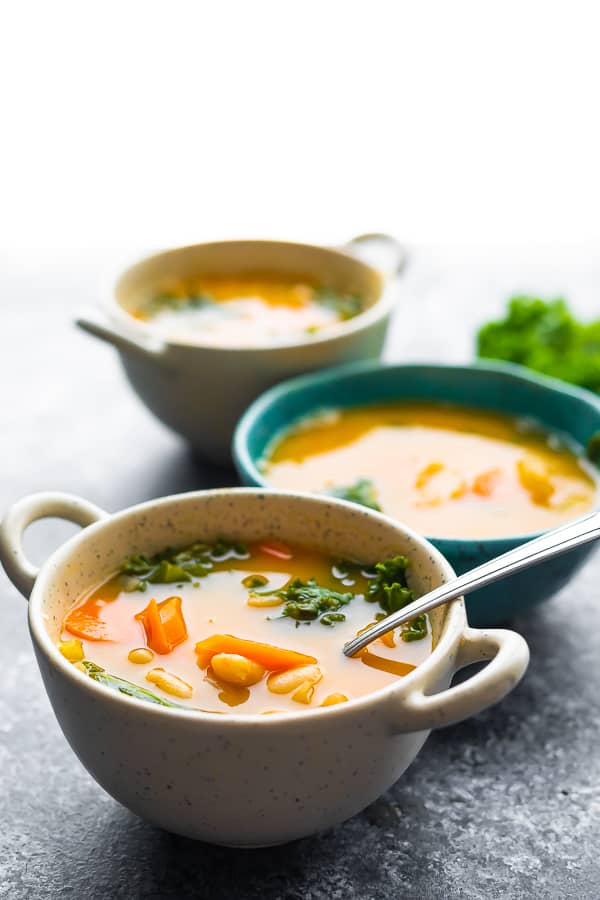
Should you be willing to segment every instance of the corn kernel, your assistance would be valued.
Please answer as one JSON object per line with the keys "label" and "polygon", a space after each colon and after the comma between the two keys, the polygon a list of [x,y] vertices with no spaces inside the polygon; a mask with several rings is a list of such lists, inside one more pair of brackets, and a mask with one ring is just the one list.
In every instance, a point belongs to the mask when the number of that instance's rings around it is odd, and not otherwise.
{"label": "corn kernel", "polygon": [[320,705],[323,707],[329,706],[345,702],[349,701],[348,700],[347,696],[341,693],[332,693],[326,697]]}
{"label": "corn kernel", "polygon": [[477,475],[474,479],[472,485],[472,491],[477,494],[484,497],[491,496],[502,475],[502,471],[498,468],[493,468],[485,471]]}
{"label": "corn kernel", "polygon": [[69,661],[74,663],[79,662],[84,659],[85,655],[81,640],[75,638],[60,642],[59,649],[62,655]]}
{"label": "corn kernel", "polygon": [[138,664],[145,664],[150,662],[154,657],[154,653],[148,648],[142,647],[144,648],[137,648],[130,651],[128,655],[128,660],[133,663]]}
{"label": "corn kernel", "polygon": [[281,694],[288,693],[300,687],[305,681],[310,685],[316,685],[322,678],[322,673],[318,666],[314,665],[309,665],[293,668],[282,672],[272,673],[267,680],[267,686],[270,691],[277,694]]}
{"label": "corn kernel", "polygon": [[163,668],[159,667],[153,669],[146,673],[146,680],[156,685],[158,688],[171,695],[186,699],[188,699],[192,696],[193,690],[192,686],[177,676],[167,671]]}
{"label": "corn kernel", "polygon": [[86,675],[88,674],[88,671],[82,661],[73,664],[73,667],[80,671],[81,672]]}
{"label": "corn kernel", "polygon": [[255,684],[262,679],[266,671],[264,667],[252,660],[240,654],[219,653],[212,656],[210,664],[217,678],[229,684],[246,687]]}

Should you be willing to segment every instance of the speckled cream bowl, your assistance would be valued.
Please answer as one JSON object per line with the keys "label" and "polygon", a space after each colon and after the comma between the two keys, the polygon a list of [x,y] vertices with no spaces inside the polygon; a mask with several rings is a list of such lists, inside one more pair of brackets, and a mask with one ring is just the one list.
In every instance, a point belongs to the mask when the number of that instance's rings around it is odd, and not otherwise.
{"label": "speckled cream bowl", "polygon": [[[63,494],[34,494],[10,508],[0,528],[0,557],[9,576],[29,601],[29,628],[43,680],[61,728],[80,761],[107,792],[139,816],[170,831],[212,843],[249,847],[283,843],[331,827],[360,811],[394,783],[412,761],[432,729],[465,718],[500,700],[522,677],[528,662],[528,646],[518,634],[502,630],[478,631],[468,627],[462,600],[435,611],[432,620],[435,647],[429,658],[411,674],[370,695],[337,706],[275,716],[206,713],[159,707],[127,697],[96,683],[73,667],[56,648],[64,613],[82,593],[111,574],[126,555],[225,535],[245,542],[272,535],[289,542],[312,545],[339,557],[374,560],[405,552],[411,559],[410,582],[420,594],[452,577],[453,571],[438,551],[411,530],[382,515],[346,502],[307,495],[249,489],[224,489],[162,498],[110,515],[81,499]],[[62,517],[86,527],[53,554],[39,571],[27,560],[22,547],[22,534],[30,523],[42,517]],[[455,670],[480,659],[492,661],[462,684],[448,688]]]}
{"label": "speckled cream bowl", "polygon": [[[162,422],[187,439],[199,454],[217,463],[229,463],[231,435],[242,412],[265,389],[290,376],[349,361],[379,357],[397,295],[397,285],[391,277],[403,267],[406,252],[393,238],[385,235],[362,235],[337,248],[278,241],[221,241],[181,247],[143,259],[125,271],[105,296],[103,306],[80,314],[77,325],[117,347],[127,378],[143,402]],[[151,290],[167,277],[188,278],[205,272],[238,273],[247,271],[304,274],[325,285],[364,296],[366,303],[363,313],[333,325],[319,333],[261,346],[221,346],[203,341],[196,333],[189,342],[159,337],[152,324],[135,319],[130,313]]]}

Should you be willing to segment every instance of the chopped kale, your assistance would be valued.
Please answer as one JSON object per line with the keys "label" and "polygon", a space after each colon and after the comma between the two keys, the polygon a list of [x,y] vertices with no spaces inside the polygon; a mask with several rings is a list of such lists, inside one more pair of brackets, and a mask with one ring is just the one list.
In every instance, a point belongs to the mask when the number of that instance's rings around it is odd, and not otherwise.
{"label": "chopped kale", "polygon": [[147,318],[152,318],[163,312],[179,311],[185,309],[198,309],[214,304],[215,300],[211,296],[202,294],[182,296],[179,294],[164,291],[155,295],[146,301],[143,306],[143,313]]}
{"label": "chopped kale", "polygon": [[379,603],[382,609],[388,614],[398,611],[414,599],[414,594],[408,587],[406,572],[410,561],[404,556],[399,555],[385,561],[375,564],[372,570],[374,576],[369,584],[368,599]]}
{"label": "chopped kale", "polygon": [[425,614],[420,614],[401,627],[401,639],[407,642],[410,642],[423,639],[427,636],[427,619]]}
{"label": "chopped kale", "polygon": [[231,558],[242,559],[248,558],[248,551],[241,543],[228,541],[219,537],[213,544],[203,543],[195,543],[186,548],[178,550],[170,548],[151,556],[141,555],[131,556],[122,563],[121,568],[125,591],[146,590],[146,583],[157,584],[164,584],[188,582],[206,575],[216,562]]}
{"label": "chopped kale", "polygon": [[344,614],[337,611],[352,601],[354,594],[350,592],[341,593],[319,585],[314,578],[304,581],[296,577],[291,580],[287,586],[274,593],[284,601],[281,616],[293,618],[297,623],[313,621],[319,619],[323,625],[332,625],[336,622],[345,620]]}
{"label": "chopped kale", "polygon": [[[374,578],[370,581],[367,599],[373,602],[378,602],[386,615],[399,611],[415,599],[414,593],[408,586],[406,572],[410,562],[405,556],[399,555],[386,561],[378,563],[372,569]],[[424,638],[427,633],[427,623],[425,615],[419,615],[404,625],[401,630],[401,638],[406,641],[412,641]]]}
{"label": "chopped kale", "polygon": [[[399,610],[415,599],[414,593],[408,586],[406,576],[409,560],[403,556],[397,556],[370,567],[344,560],[336,561],[332,567],[332,575],[339,581],[360,576],[369,580],[366,600],[378,603],[383,612],[376,614],[378,620]],[[286,586],[272,594],[283,601],[281,616],[294,619],[297,625],[318,620],[324,625],[331,626],[338,622],[345,621],[346,615],[340,610],[349,604],[356,595],[351,592],[338,592],[318,584],[314,578],[304,581],[294,577]],[[421,614],[402,626],[401,636],[404,641],[420,640],[427,635],[427,617]]]}
{"label": "chopped kale", "polygon": [[152,692],[138,686],[126,680],[108,673],[101,667],[90,661],[84,660],[83,663],[90,678],[115,690],[128,696],[166,707],[181,708],[180,704],[175,704],[160,697]]}
{"label": "chopped kale", "polygon": [[314,297],[315,301],[326,307],[335,311],[342,320],[347,320],[353,318],[362,312],[364,308],[364,302],[358,295],[337,291],[330,288],[323,287],[315,290]]}
{"label": "chopped kale", "polygon": [[219,537],[210,549],[211,558],[216,561],[221,561],[228,558],[246,559],[249,555],[247,549],[243,543],[239,542],[232,542]]}
{"label": "chopped kale", "polygon": [[330,496],[350,501],[377,511],[382,511],[378,502],[374,485],[372,481],[368,479],[361,478],[356,480],[352,485],[346,486],[336,486],[328,491]]}

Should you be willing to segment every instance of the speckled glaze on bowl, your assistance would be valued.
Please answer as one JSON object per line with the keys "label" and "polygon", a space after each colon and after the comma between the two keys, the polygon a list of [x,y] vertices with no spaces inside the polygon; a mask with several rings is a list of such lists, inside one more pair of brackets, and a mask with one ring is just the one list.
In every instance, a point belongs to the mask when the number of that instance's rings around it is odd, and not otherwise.
{"label": "speckled glaze on bowl", "polygon": [[[430,399],[536,418],[551,430],[563,432],[583,447],[600,429],[600,401],[595,395],[557,380],[537,375],[522,367],[504,363],[480,363],[469,366],[425,365],[384,365],[366,362],[342,367],[289,381],[267,392],[250,406],[240,421],[234,439],[233,455],[242,482],[251,485],[269,485],[258,466],[271,440],[295,421],[326,407],[342,407],[381,401],[412,399]],[[565,585],[595,549],[589,544],[467,596],[466,604],[470,623],[486,626],[505,622],[552,596]],[[538,534],[516,534],[505,538],[455,539],[434,535],[427,536],[449,561],[459,575],[519,545]]]}
{"label": "speckled glaze on bowl", "polygon": [[[219,241],[176,248],[141,260],[123,273],[111,290],[107,291],[103,307],[80,314],[77,325],[115,346],[131,385],[148,408],[165,424],[188,440],[199,454],[219,464],[230,464],[230,442],[239,417],[250,402],[269,386],[297,374],[351,361],[379,357],[397,295],[397,285],[390,276],[400,271],[405,261],[405,250],[392,238],[385,235],[361,235],[339,249],[278,241]],[[188,342],[159,337],[151,325],[134,318],[128,311],[139,304],[139,297],[166,277],[188,278],[204,272],[238,273],[248,271],[264,271],[307,275],[322,284],[365,296],[367,308],[359,315],[326,328],[321,332],[263,346],[221,346],[196,339]],[[389,262],[389,271],[379,270],[381,253]],[[374,265],[368,263],[373,253]]]}
{"label": "speckled glaze on bowl", "polygon": [[[0,527],[0,557],[11,580],[28,597],[30,631],[44,683],[61,728],[77,756],[100,785],[134,813],[172,832],[215,843],[251,847],[285,842],[331,827],[360,811],[396,781],[416,755],[432,728],[458,721],[501,699],[520,679],[528,663],[528,647],[519,635],[504,630],[479,631],[468,627],[462,600],[435,611],[431,618],[435,647],[430,657],[412,673],[378,692],[337,706],[275,716],[206,713],[160,707],[119,694],[89,679],[65,660],[56,647],[64,612],[84,591],[112,573],[124,556],[214,538],[218,533],[247,542],[272,535],[293,543],[315,545],[334,556],[373,560],[404,552],[411,557],[410,582],[422,593],[454,576],[451,568],[438,551],[413,532],[386,517],[345,502],[301,494],[240,489],[189,493],[152,501],[110,516],[82,499],[62,494],[41,494],[26,498],[10,509]],[[22,534],[32,521],[47,516],[62,517],[86,527],[51,556],[38,573],[23,553]],[[492,661],[464,683],[448,688],[454,671],[483,658]]]}

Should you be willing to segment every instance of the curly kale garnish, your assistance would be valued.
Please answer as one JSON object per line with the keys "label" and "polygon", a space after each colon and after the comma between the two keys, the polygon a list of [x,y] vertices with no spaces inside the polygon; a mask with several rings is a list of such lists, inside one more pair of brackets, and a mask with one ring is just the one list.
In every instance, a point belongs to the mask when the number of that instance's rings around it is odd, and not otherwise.
{"label": "curly kale garnish", "polygon": [[[406,571],[410,562],[405,556],[397,556],[369,567],[345,560],[337,560],[332,567],[332,576],[345,585],[353,584],[356,576],[368,579],[367,600],[378,603],[383,611],[375,617],[382,618],[401,609],[414,599],[414,594],[407,584]],[[278,597],[283,601],[281,616],[294,619],[297,625],[318,620],[324,625],[331,626],[346,619],[342,608],[348,605],[357,594],[350,592],[340,592],[321,585],[313,578],[304,581],[296,577],[280,590],[259,595]],[[401,637],[405,642],[419,640],[427,636],[427,620],[424,614],[412,619],[401,628]],[[250,587],[249,579],[245,579],[244,585]]]}
{"label": "curly kale garnish", "polygon": [[403,641],[410,642],[423,639],[427,636],[427,619],[425,614],[420,614],[401,627],[401,637]]}
{"label": "curly kale garnish", "polygon": [[313,621],[317,619],[324,625],[330,626],[345,619],[345,615],[339,611],[341,607],[345,606],[352,601],[354,594],[350,592],[341,593],[319,585],[314,578],[304,581],[296,577],[290,581],[288,585],[274,594],[285,601],[280,616],[293,618],[297,623]]}
{"label": "curly kale garnish", "polygon": [[[378,563],[372,568],[372,579],[369,585],[367,599],[373,602],[378,602],[385,613],[389,615],[403,608],[415,599],[415,594],[408,586],[406,572],[410,561],[404,556],[399,555],[386,561]],[[425,615],[419,615],[412,619],[401,628],[401,636],[403,640],[409,642],[422,639],[427,635],[427,621]]]}
{"label": "curly kale garnish", "polygon": [[219,537],[214,543],[195,543],[184,549],[169,548],[152,556],[134,555],[126,559],[121,565],[120,570],[124,578],[124,587],[126,591],[145,590],[148,583],[155,584],[164,584],[188,582],[206,575],[215,563],[231,558],[240,559],[247,559],[249,554],[245,546],[238,542],[232,542]]}
{"label": "curly kale garnish", "polygon": [[531,296],[515,296],[509,301],[505,318],[489,322],[480,328],[477,335],[477,353],[479,357],[506,360],[524,365],[534,370],[585,387],[600,394],[600,321],[582,322],[575,317],[564,299],[546,300]]}
{"label": "curly kale garnish", "polygon": [[336,486],[328,491],[330,496],[350,501],[377,511],[381,511],[381,507],[378,502],[374,485],[371,480],[362,478],[357,480],[352,484],[348,486]]}
{"label": "curly kale garnish", "polygon": [[414,594],[408,586],[406,572],[410,561],[404,556],[399,555],[386,561],[377,563],[372,569],[373,577],[369,585],[368,594],[369,600],[378,602],[383,610],[388,614],[394,613],[414,600]]}

